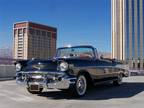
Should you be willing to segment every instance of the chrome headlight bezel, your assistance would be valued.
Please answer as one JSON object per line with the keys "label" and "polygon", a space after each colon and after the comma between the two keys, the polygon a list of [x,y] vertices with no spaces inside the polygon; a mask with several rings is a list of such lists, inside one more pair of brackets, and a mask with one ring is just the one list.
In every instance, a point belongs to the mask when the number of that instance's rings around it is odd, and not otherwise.
{"label": "chrome headlight bezel", "polygon": [[23,66],[19,63],[18,63],[15,65],[16,71],[20,71],[22,67]]}
{"label": "chrome headlight bezel", "polygon": [[63,63],[62,61],[59,65],[59,70],[62,71],[67,71],[69,66],[68,63],[63,61]]}

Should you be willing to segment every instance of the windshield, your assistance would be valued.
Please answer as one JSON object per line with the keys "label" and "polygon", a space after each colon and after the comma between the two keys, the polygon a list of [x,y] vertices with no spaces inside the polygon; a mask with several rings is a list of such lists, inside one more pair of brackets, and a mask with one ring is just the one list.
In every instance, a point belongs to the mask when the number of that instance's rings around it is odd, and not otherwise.
{"label": "windshield", "polygon": [[61,58],[94,58],[94,52],[92,48],[88,47],[72,47],[68,48],[60,48],[57,50],[57,54],[56,57]]}

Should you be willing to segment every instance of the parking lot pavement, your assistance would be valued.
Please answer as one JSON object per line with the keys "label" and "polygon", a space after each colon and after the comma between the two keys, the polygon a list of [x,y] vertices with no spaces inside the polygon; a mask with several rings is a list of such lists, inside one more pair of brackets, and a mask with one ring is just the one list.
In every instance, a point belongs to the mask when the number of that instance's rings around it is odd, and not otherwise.
{"label": "parking lot pavement", "polygon": [[144,104],[144,76],[132,76],[134,77],[125,78],[124,80],[124,84],[118,87],[114,87],[112,84],[108,84],[98,85],[93,88],[90,90],[88,92],[84,97],[76,99],[69,96],[69,94],[64,93],[58,90],[44,90],[44,92],[40,95],[33,95],[27,92],[25,88],[17,85],[14,81],[1,81],[0,84],[0,108],[143,108]]}

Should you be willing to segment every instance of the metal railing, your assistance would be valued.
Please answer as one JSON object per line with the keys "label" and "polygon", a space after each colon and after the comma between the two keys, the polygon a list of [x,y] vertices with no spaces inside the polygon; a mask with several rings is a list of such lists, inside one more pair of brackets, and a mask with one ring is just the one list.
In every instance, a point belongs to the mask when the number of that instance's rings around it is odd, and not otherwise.
{"label": "metal railing", "polygon": [[13,65],[16,60],[11,58],[0,58],[0,66],[2,64],[9,65]]}

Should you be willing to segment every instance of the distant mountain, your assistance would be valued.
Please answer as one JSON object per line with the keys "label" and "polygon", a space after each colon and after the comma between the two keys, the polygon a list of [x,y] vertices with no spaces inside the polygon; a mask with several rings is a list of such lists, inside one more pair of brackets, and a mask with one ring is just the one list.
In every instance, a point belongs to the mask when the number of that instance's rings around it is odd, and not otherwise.
{"label": "distant mountain", "polygon": [[2,64],[9,65],[13,64],[13,60],[12,57],[13,59],[12,54],[12,49],[10,48],[0,48],[0,66]]}
{"label": "distant mountain", "polygon": [[12,49],[8,48],[0,48],[0,58],[12,58]]}

